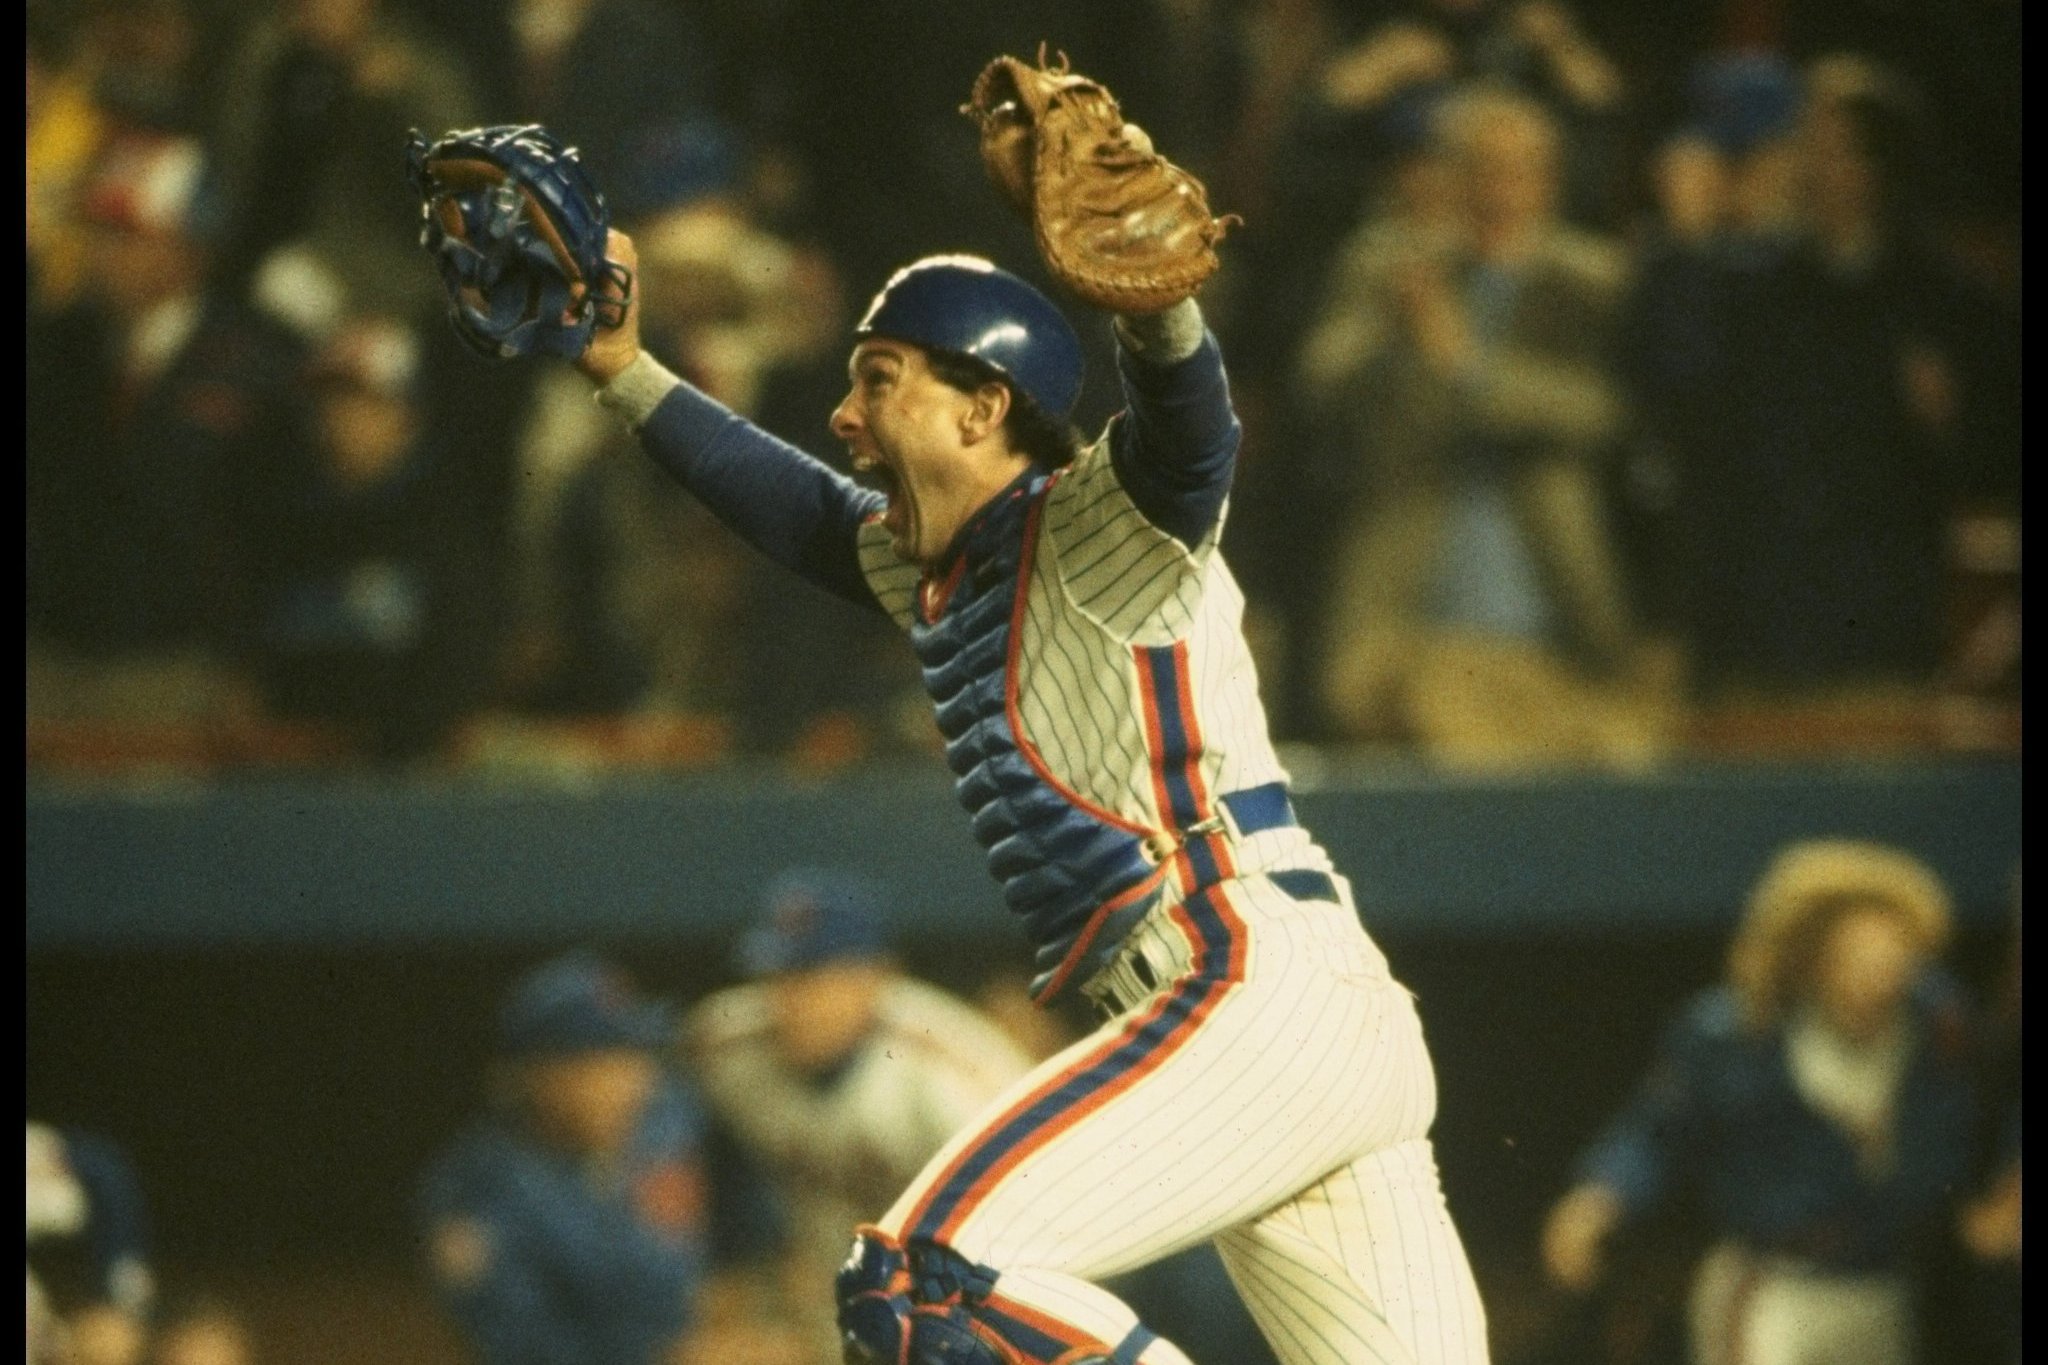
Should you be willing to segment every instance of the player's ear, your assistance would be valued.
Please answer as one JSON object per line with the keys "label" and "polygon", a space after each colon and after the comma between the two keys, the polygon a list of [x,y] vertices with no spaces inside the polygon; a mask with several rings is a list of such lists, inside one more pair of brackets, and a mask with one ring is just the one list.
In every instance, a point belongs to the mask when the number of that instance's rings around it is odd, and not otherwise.
{"label": "player's ear", "polygon": [[1011,394],[1007,384],[992,381],[981,385],[970,395],[970,401],[961,416],[961,435],[965,444],[974,444],[1000,431],[1010,410]]}

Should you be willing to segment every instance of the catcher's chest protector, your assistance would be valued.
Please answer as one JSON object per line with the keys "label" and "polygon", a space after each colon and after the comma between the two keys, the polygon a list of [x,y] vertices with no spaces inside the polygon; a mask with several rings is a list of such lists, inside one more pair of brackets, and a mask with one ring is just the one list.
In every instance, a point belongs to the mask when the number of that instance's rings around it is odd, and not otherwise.
{"label": "catcher's chest protector", "polygon": [[1032,469],[992,502],[963,537],[963,550],[909,630],[956,781],[956,790],[1011,911],[1026,918],[1039,969],[1033,992],[1051,994],[1061,982],[1087,979],[1150,907],[1153,896],[1133,892],[1150,881],[1155,890],[1157,865],[1138,836],[1099,819],[1042,776],[1020,745],[1008,712],[1016,615],[1029,585],[1031,553],[1044,497],[1056,476]]}

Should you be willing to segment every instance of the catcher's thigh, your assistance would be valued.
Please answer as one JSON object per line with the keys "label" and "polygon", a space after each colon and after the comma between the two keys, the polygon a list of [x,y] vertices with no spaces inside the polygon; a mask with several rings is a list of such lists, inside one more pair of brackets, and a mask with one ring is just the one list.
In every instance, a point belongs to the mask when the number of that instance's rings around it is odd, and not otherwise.
{"label": "catcher's thigh", "polygon": [[1484,1314],[1466,1256],[1446,1211],[1431,1146],[1418,1138],[1359,1158],[1256,1221],[1222,1234],[1216,1242],[1230,1276],[1284,1365],[1482,1365],[1488,1360]]}
{"label": "catcher's thigh", "polygon": [[997,1271],[1039,1269],[1091,1280],[1115,1275],[1254,1219],[1363,1155],[1423,1137],[1434,1114],[1436,1088],[1411,998],[1391,978],[1348,904],[1297,901],[1264,879],[1243,877],[1148,919],[1126,951],[1143,955],[1163,989],[1029,1074],[942,1150],[882,1222],[893,1237],[936,1240]]}

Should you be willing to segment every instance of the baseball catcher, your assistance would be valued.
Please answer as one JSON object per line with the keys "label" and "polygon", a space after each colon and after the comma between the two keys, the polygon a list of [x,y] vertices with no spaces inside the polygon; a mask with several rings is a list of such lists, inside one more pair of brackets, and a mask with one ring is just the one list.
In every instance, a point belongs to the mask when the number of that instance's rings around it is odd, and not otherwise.
{"label": "baseball catcher", "polygon": [[[577,363],[654,459],[754,546],[821,588],[894,620],[911,642],[972,832],[1034,952],[1040,1001],[1078,991],[1102,1018],[1098,1030],[1021,1077],[938,1150],[892,1207],[858,1230],[835,1284],[843,1352],[852,1365],[1190,1365],[1100,1281],[1212,1239],[1255,1318],[1286,1365],[1484,1365],[1486,1325],[1474,1281],[1440,1187],[1430,1141],[1436,1082],[1413,1002],[1362,925],[1350,886],[1296,815],[1260,702],[1239,589],[1219,549],[1240,437],[1220,350],[1195,301],[1228,221],[1211,216],[1199,183],[1158,155],[1097,82],[1004,57],[984,71],[969,102],[995,184],[1031,216],[1045,264],[1067,291],[1110,312],[1124,409],[1090,442],[1069,423],[1082,383],[1083,347],[1059,306],[1024,280],[975,255],[928,256],[889,277],[855,328],[847,393],[829,419],[859,482],[753,425],[667,370],[640,347],[638,305],[613,277],[585,276],[620,318],[596,325]],[[606,255],[630,271],[633,245],[614,231]]]}

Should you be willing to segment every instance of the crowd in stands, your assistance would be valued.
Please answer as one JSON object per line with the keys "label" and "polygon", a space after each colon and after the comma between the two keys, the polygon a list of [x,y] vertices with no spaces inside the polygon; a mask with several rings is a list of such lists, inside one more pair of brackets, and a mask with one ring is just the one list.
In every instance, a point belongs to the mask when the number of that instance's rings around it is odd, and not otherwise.
{"label": "crowd in stands", "polygon": [[[27,675],[31,765],[314,763],[489,765],[572,758],[674,764],[762,754],[822,767],[932,744],[908,652],[872,619],[763,569],[608,422],[567,366],[480,360],[448,328],[403,168],[407,131],[535,121],[576,145],[644,263],[649,349],[726,404],[828,459],[850,317],[893,268],[929,250],[974,250],[1035,276],[1029,235],[982,178],[959,103],[987,57],[1062,49],[1244,221],[1202,303],[1228,357],[1246,432],[1228,537],[1281,737],[1409,754],[1450,767],[1636,766],[1691,752],[2016,747],[2018,682],[2018,0],[1897,6],[1857,0],[1727,0],[1715,6],[1555,0],[1023,0],[1000,6],[806,0],[34,0],[27,42]],[[1093,326],[1084,430],[1108,418],[1110,331]]]}

